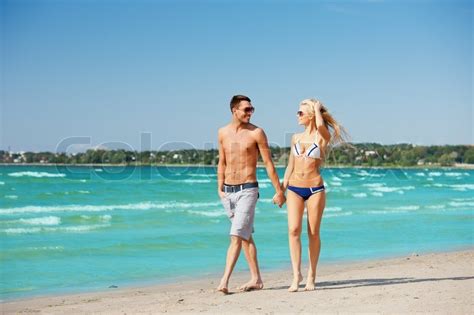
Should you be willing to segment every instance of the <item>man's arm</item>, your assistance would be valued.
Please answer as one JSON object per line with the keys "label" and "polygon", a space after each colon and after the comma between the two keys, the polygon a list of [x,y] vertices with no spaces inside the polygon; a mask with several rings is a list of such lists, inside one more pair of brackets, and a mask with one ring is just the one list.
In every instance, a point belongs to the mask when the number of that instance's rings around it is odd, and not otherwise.
{"label": "man's arm", "polygon": [[223,130],[219,129],[218,134],[218,140],[219,160],[217,170],[217,184],[218,182],[217,188],[218,194],[220,198],[224,198],[224,194],[222,191],[224,183],[225,177],[225,172],[226,164],[225,155],[223,147],[223,138],[222,131]]}
{"label": "man's arm", "polygon": [[283,205],[286,200],[282,189],[280,185],[279,178],[274,166],[273,162],[271,158],[271,153],[268,144],[267,137],[262,129],[258,128],[256,131],[257,142],[258,148],[262,157],[262,159],[265,165],[268,176],[272,183],[276,193],[273,199],[276,204],[280,207]]}

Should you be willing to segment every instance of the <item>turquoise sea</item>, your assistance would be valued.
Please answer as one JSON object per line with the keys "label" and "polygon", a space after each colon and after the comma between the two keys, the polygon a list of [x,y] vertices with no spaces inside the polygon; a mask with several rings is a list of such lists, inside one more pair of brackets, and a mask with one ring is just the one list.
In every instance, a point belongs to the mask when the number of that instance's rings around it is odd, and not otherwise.
{"label": "turquoise sea", "polygon": [[[218,280],[223,269],[228,241],[228,221],[216,193],[216,169],[211,167],[74,167],[39,166],[0,166],[0,214],[1,264],[0,299],[6,300],[40,295],[98,290],[109,290],[110,286],[140,285],[201,277],[213,277]],[[338,261],[351,261],[390,257],[418,253],[459,249],[473,246],[474,171],[454,169],[347,169],[325,168],[322,173],[328,188],[327,203],[322,224],[322,249],[320,263],[327,264]],[[259,251],[259,261],[263,272],[273,269],[289,268],[286,211],[271,204],[273,189],[264,169],[258,169],[261,198],[258,202],[254,237]],[[245,260],[242,256],[236,269],[246,270]],[[282,177],[284,168],[277,170]],[[303,241],[307,244],[304,228]],[[308,254],[303,250],[305,261]]]}

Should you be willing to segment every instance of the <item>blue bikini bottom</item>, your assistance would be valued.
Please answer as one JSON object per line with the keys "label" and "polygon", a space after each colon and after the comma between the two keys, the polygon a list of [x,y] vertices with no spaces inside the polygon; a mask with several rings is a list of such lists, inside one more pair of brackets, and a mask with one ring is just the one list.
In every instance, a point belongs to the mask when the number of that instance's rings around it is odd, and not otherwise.
{"label": "blue bikini bottom", "polygon": [[305,201],[314,194],[320,192],[324,191],[325,189],[324,185],[322,185],[317,187],[301,188],[303,187],[288,186],[288,190],[290,190],[294,192],[300,196]]}

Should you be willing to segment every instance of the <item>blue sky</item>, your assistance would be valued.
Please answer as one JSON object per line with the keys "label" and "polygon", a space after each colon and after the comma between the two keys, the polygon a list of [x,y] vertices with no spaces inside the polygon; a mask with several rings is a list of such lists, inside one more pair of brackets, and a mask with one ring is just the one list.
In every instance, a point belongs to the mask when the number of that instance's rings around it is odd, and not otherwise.
{"label": "blue sky", "polygon": [[[348,130],[354,142],[375,142],[386,144],[405,142],[423,145],[438,144],[473,144],[472,75],[472,26],[473,6],[471,1],[146,1],[21,1],[1,0],[1,149],[41,151],[53,151],[66,139],[75,144],[69,151],[95,146],[162,149],[173,146],[204,148],[215,146],[217,128],[230,121],[229,100],[234,93],[249,95],[256,109],[252,122],[264,128],[272,144],[286,145],[290,134],[300,131],[295,115],[300,100],[311,97],[319,98]],[[151,134],[151,144],[144,145],[140,138],[143,133]],[[87,141],[76,139],[72,137],[87,137]]]}

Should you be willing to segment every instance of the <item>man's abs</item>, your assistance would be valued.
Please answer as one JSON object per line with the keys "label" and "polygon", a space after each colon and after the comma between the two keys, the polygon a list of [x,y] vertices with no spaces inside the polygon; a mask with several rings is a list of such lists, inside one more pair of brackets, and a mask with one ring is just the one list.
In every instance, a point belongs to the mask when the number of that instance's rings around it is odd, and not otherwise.
{"label": "man's abs", "polygon": [[242,168],[233,168],[227,165],[225,171],[224,183],[230,185],[234,185],[257,181],[256,172],[256,166],[257,165],[253,166],[248,165]]}
{"label": "man's abs", "polygon": [[234,136],[230,135],[225,138],[223,142],[223,147],[225,158],[224,183],[226,184],[233,185],[256,181],[256,169],[258,157],[258,150],[257,143],[251,135],[250,131],[247,131],[238,136]]}

